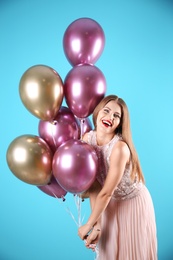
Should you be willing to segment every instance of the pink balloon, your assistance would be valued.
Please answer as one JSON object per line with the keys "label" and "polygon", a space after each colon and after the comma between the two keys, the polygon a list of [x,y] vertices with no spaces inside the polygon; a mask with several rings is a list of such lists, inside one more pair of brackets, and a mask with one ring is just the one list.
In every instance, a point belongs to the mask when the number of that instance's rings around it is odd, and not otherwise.
{"label": "pink balloon", "polygon": [[96,106],[101,100],[104,96],[106,91],[106,80],[102,72],[97,67],[93,65],[86,64],[84,65],[76,66],[70,70],[65,79],[64,84],[64,95],[68,106],[73,113],[75,115],[79,118],[85,118],[89,116],[93,111]]}
{"label": "pink balloon", "polygon": [[80,129],[77,120],[74,115],[70,110],[69,108],[62,106],[61,106],[57,114],[54,119],[54,123],[52,123],[48,121],[44,121],[40,120],[38,129],[40,137],[45,140],[50,147],[53,152],[55,152],[58,147],[63,143],[70,139],[78,139],[80,135]]}
{"label": "pink balloon", "polygon": [[76,194],[81,193],[87,190],[95,180],[98,166],[98,159],[95,151],[93,147],[86,143],[80,140],[70,140],[63,144],[59,147],[54,155],[52,163],[53,174],[57,181],[62,187],[62,188],[71,193]]}
{"label": "pink balloon", "polygon": [[64,201],[64,198],[67,193],[67,191],[66,191],[59,185],[53,175],[50,182],[50,183],[46,185],[40,186],[37,187],[46,194],[53,197],[58,198],[62,198]]}
{"label": "pink balloon", "polygon": [[63,41],[63,46],[65,54],[68,60],[71,64],[73,66],[86,63],[93,64],[97,61],[101,54],[104,48],[105,41],[105,37],[104,32],[102,28],[95,20],[88,18],[80,18],[71,23],[66,30],[64,34]]}

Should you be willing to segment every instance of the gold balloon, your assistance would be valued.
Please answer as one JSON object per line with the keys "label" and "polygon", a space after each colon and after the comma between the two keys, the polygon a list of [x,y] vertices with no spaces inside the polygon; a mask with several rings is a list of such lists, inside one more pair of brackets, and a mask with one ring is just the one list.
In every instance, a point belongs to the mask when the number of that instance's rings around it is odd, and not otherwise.
{"label": "gold balloon", "polygon": [[51,151],[49,147],[45,141],[38,136],[30,135],[23,135],[14,139],[9,146],[7,152],[7,162],[10,169],[16,177],[25,182],[30,184],[37,185],[44,185],[48,184],[52,176],[52,160],[53,156]]}
{"label": "gold balloon", "polygon": [[29,68],[22,76],[20,80],[19,87],[19,91],[21,99],[26,108],[34,115],[40,119],[50,121],[54,118],[58,111],[62,103],[63,97],[63,85],[62,80],[59,75],[55,70],[50,67],[43,65],[36,65]]}

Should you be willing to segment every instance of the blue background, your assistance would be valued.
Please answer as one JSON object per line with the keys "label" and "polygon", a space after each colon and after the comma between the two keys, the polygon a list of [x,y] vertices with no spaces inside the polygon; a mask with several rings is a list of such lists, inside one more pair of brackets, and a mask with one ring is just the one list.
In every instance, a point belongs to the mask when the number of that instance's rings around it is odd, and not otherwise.
{"label": "blue background", "polygon": [[[173,175],[173,118],[172,113],[173,107],[173,1],[140,0],[136,1],[130,0],[109,0],[105,1],[91,0],[83,1],[33,0],[27,1],[23,0],[0,0],[0,87],[1,91],[0,98],[1,124],[0,149],[0,260],[49,260],[66,259],[85,260],[94,259],[94,254],[86,249],[77,235],[77,226],[68,212],[67,208],[72,212],[77,220],[78,209],[72,194],[68,194],[64,203],[43,193],[35,186],[24,183],[15,177],[10,171],[6,162],[6,152],[9,145],[16,137],[25,134],[31,134],[38,135],[38,119],[31,114],[24,106],[20,100],[18,87],[21,76],[29,67],[39,64],[47,65],[55,69],[63,80],[71,68],[66,58],[63,50],[62,41],[65,30],[74,20],[84,17],[95,19],[103,28],[106,39],[104,51],[95,65],[103,72],[107,81],[107,94],[116,94],[124,98],[129,107],[131,118],[131,124],[134,142],[140,158],[146,181],[147,186],[152,196],[155,208],[158,236],[158,251],[160,260],[168,260],[173,259],[173,195],[172,191]],[[86,200],[82,205],[82,215],[86,221],[89,212],[89,204]]]}

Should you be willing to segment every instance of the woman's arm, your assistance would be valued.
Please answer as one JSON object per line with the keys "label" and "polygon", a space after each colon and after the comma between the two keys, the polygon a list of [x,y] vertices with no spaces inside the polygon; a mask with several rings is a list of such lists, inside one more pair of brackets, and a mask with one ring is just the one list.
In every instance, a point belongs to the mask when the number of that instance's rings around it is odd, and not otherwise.
{"label": "woman's arm", "polygon": [[[96,180],[91,187],[91,189],[89,191],[90,204],[92,211],[94,208],[94,207],[98,193],[101,191],[101,186],[98,182],[97,180]],[[95,226],[95,230],[99,230],[98,229],[100,230],[100,219],[97,219],[99,220],[95,223],[94,228]]]}
{"label": "woman's arm", "polygon": [[[86,247],[95,251],[96,245],[101,235],[100,221],[100,217],[95,224],[91,232],[87,237],[85,241],[85,245]],[[90,201],[91,210],[93,210],[97,196],[101,189],[101,185],[96,180],[91,187],[88,192]]]}
{"label": "woman's arm", "polygon": [[110,159],[109,171],[105,181],[105,183],[103,187],[96,197],[94,207],[90,216],[86,224],[80,227],[78,231],[79,236],[83,239],[85,238],[88,233],[93,227],[96,223],[107,206],[115,189],[120,181],[124,172],[126,164],[129,160],[130,156],[130,152],[128,147],[123,141],[119,141],[114,147],[111,154]]}

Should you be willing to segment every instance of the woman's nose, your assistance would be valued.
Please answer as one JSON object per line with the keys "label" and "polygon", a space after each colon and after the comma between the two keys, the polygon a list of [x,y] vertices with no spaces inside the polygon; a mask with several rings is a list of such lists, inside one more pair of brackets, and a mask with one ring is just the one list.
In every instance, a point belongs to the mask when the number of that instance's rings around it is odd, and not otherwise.
{"label": "woman's nose", "polygon": [[114,118],[114,114],[112,112],[111,116],[111,120],[115,119]]}

